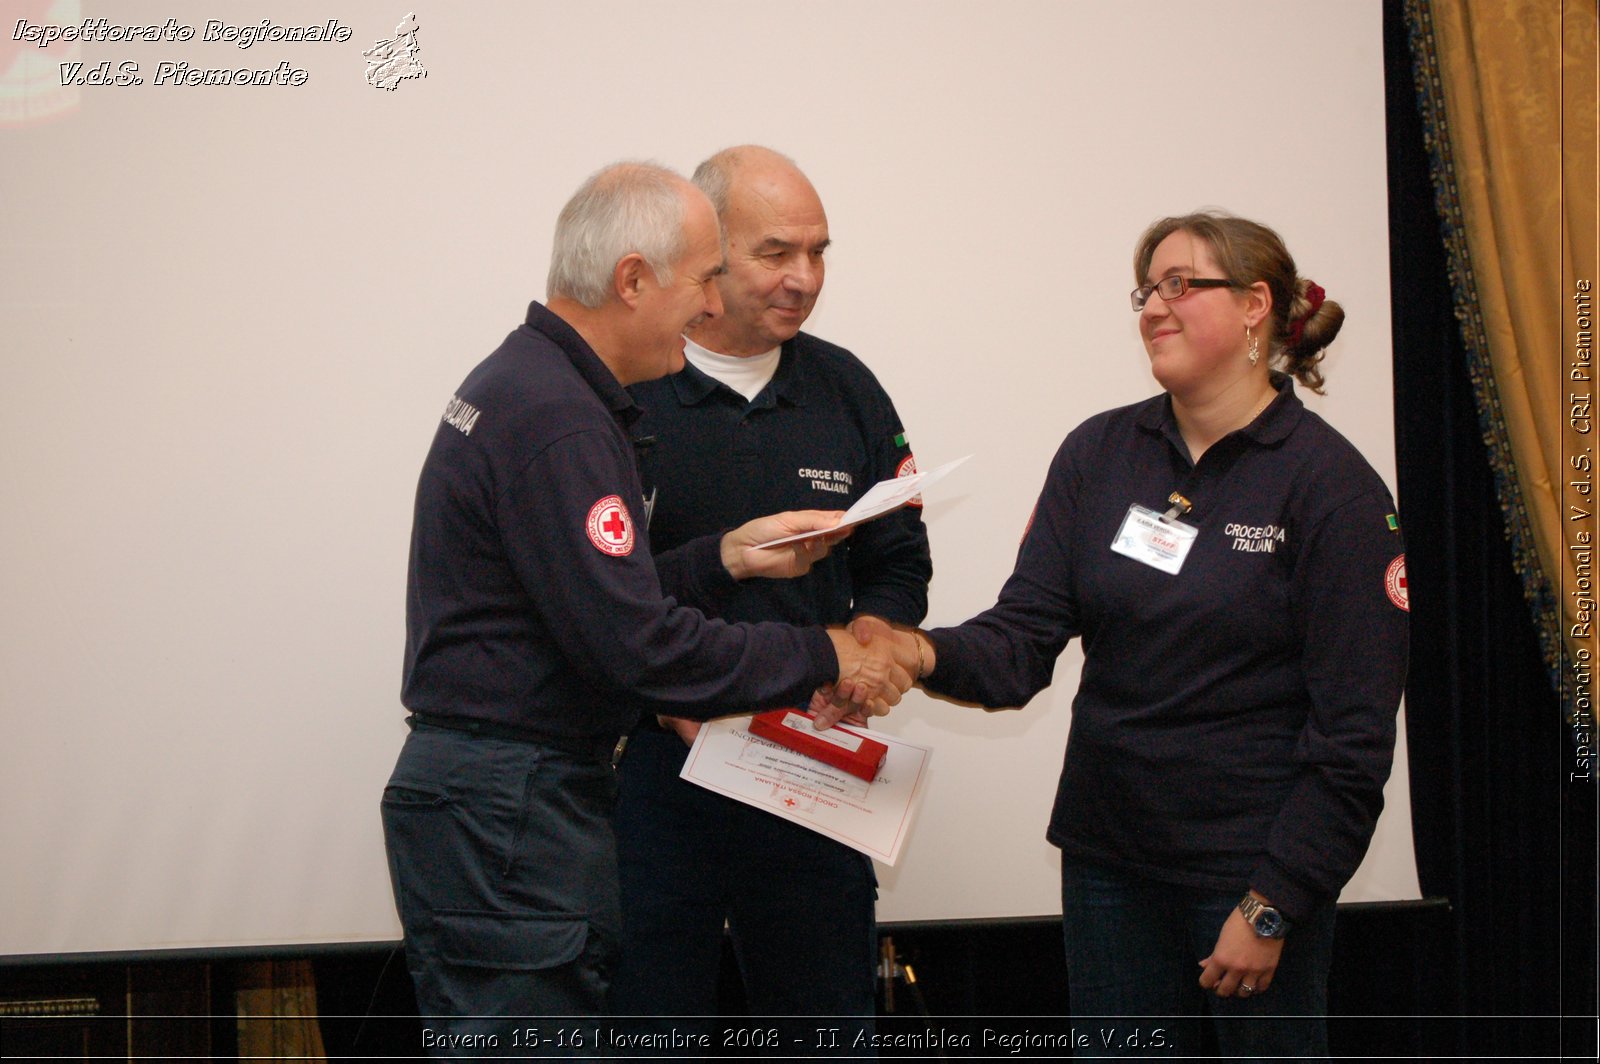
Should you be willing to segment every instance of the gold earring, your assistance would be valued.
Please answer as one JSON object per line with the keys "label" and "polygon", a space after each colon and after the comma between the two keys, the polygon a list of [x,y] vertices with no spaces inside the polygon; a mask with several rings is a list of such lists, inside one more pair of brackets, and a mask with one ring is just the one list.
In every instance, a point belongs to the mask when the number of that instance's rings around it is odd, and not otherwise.
{"label": "gold earring", "polygon": [[1249,325],[1247,325],[1246,330],[1249,343],[1247,357],[1252,367],[1258,364],[1260,356],[1258,339],[1253,334]]}

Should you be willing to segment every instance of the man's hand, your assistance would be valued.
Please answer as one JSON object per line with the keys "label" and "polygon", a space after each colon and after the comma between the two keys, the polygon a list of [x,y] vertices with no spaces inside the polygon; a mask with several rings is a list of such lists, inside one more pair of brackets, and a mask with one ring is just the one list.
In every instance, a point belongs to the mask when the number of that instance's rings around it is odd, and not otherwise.
{"label": "man's hand", "polygon": [[898,628],[879,617],[864,614],[855,618],[848,627],[864,647],[878,640],[885,641],[891,654],[899,665],[911,675],[914,681],[920,679],[933,669],[933,645],[916,628]]}
{"label": "man's hand", "polygon": [[864,711],[872,715],[881,715],[898,702],[902,693],[910,687],[912,678],[890,652],[891,641],[877,640],[865,647],[846,630],[830,628],[827,632],[834,645],[839,664],[840,677],[833,686],[832,699],[819,707],[814,696],[812,707],[816,714],[815,724],[819,731],[832,726],[848,713]]}
{"label": "man's hand", "polygon": [[884,618],[868,614],[859,614],[847,626],[849,630],[863,646],[870,644],[875,638],[884,637],[892,638],[895,632],[893,626]]}
{"label": "man's hand", "polygon": [[686,744],[692,746],[702,726],[701,721],[663,715],[658,715],[656,719],[660,726],[677,734]]}
{"label": "man's hand", "polygon": [[[884,619],[864,613],[853,620],[847,628],[863,647],[874,643],[888,650],[896,665],[915,681],[933,669],[933,645],[916,629],[896,628]],[[836,686],[829,684],[814,692],[809,708],[813,714],[822,714],[826,705],[840,701]],[[881,716],[887,714],[892,703],[880,698],[873,698],[861,707],[860,714]],[[847,717],[846,723],[854,723]]]}
{"label": "man's hand", "polygon": [[724,535],[721,541],[721,557],[724,566],[737,581],[757,577],[783,579],[805,575],[814,564],[827,556],[833,545],[850,535],[850,528],[834,534],[799,541],[768,549],[754,550],[754,545],[796,534],[834,528],[844,512],[814,510],[785,512],[754,519]]}

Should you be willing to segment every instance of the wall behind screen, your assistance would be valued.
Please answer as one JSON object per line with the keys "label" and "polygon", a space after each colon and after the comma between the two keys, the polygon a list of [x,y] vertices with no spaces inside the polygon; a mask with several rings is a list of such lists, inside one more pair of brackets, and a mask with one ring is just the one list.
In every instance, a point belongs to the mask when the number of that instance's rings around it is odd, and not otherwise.
{"label": "wall behind screen", "polygon": [[[588,172],[619,157],[651,157],[683,169],[728,143],[766,142],[796,157],[824,196],[834,237],[826,293],[808,328],[863,355],[893,394],[923,467],[976,455],[928,499],[936,569],[930,623],[956,623],[993,602],[1056,445],[1083,417],[1154,393],[1127,301],[1133,240],[1155,216],[1216,204],[1270,222],[1350,318],[1329,359],[1330,397],[1310,400],[1393,483],[1379,4],[1370,2],[777,2],[436,4],[416,10],[427,77],[383,92],[364,84],[362,50],[392,33],[404,6],[333,0],[254,4],[247,17],[293,26],[337,19],[354,31],[348,43],[108,43],[81,45],[72,60],[139,63],[144,86],[52,88],[66,46],[0,51],[0,104],[30,120],[0,128],[0,287],[4,522],[0,526],[0,689],[8,737],[0,746],[0,955],[395,939],[377,801],[405,732],[398,700],[405,560],[415,478],[438,416],[456,384],[540,298],[557,209]],[[1058,666],[1055,686],[1020,713],[983,714],[912,695],[882,728],[936,750],[926,803],[900,867],[881,870],[883,920],[1058,913],[1055,852],[1042,840],[1081,660],[1074,645]],[[1416,897],[1402,751],[1378,843],[1347,898]],[[7,31],[17,21],[205,24],[215,6],[179,3],[0,5]],[[147,83],[162,59],[204,67],[299,67],[309,74],[300,87],[172,87]]]}

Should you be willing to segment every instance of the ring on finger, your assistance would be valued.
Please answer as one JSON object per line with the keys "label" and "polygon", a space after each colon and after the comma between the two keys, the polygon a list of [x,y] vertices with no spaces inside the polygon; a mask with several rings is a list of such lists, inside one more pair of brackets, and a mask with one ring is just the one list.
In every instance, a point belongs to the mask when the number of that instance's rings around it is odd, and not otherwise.
{"label": "ring on finger", "polygon": [[1255,992],[1255,988],[1251,985],[1247,983],[1241,983],[1238,988],[1240,995],[1246,997],[1250,996]]}

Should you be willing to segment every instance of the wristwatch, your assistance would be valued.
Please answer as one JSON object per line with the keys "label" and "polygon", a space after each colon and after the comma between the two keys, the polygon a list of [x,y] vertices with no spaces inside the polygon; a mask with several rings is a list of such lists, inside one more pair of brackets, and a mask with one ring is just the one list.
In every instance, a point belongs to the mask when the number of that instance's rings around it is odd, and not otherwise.
{"label": "wristwatch", "polygon": [[1266,938],[1283,938],[1289,924],[1280,912],[1252,895],[1246,894],[1236,907],[1257,935]]}

